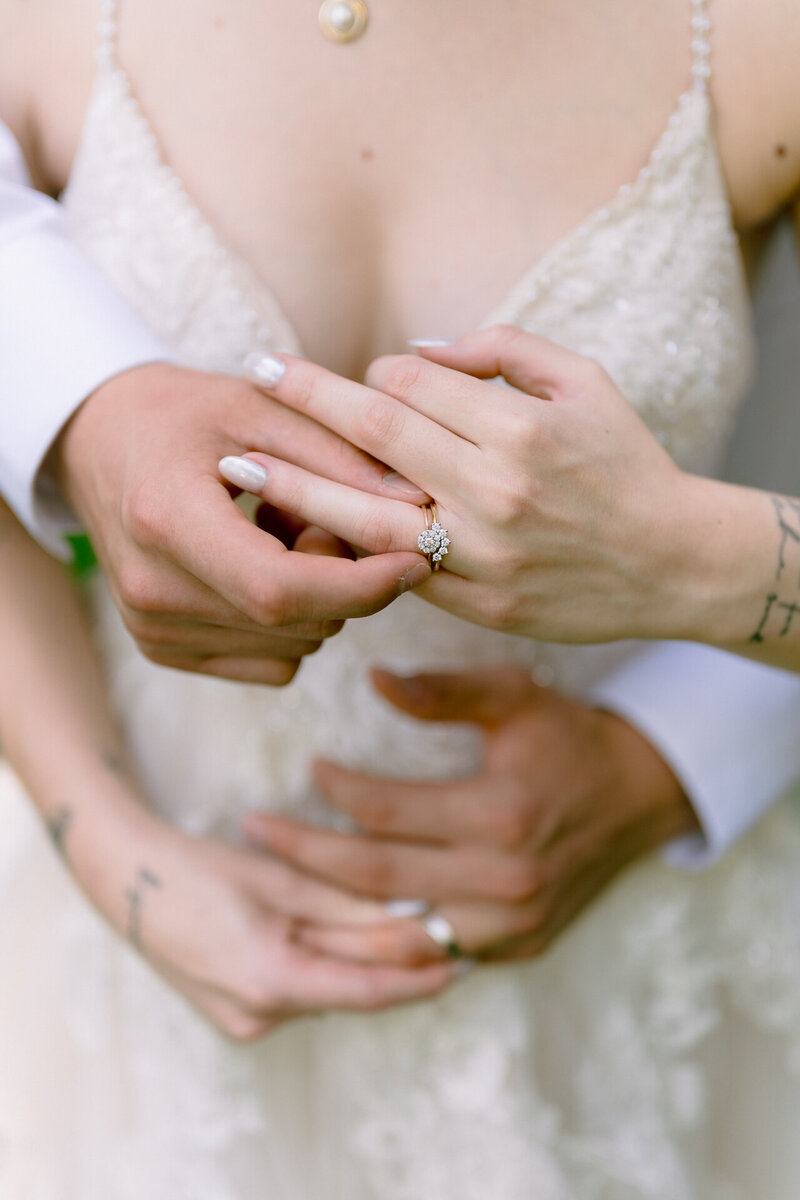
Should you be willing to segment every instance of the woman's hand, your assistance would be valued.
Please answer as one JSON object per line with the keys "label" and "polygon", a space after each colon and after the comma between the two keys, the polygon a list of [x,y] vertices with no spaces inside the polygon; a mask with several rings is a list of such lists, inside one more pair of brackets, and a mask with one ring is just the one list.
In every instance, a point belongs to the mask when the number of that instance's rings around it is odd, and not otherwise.
{"label": "woman's hand", "polygon": [[[366,387],[344,380],[308,363],[286,357],[284,375],[270,391],[281,402],[326,425],[410,477],[436,500],[440,519],[452,539],[445,567],[420,590],[426,599],[472,621],[500,629],[564,641],[593,641],[657,635],[669,624],[671,637],[690,632],[692,612],[680,562],[686,539],[678,519],[693,479],[681,473],[599,365],[518,329],[498,327],[451,345],[424,351],[439,362],[408,356],[379,359],[369,368]],[[267,474],[256,494],[370,552],[413,548],[424,523],[420,511],[400,501],[374,496],[318,478],[272,456],[248,454]],[[486,382],[502,374],[518,391]]]}
{"label": "woman's hand", "polygon": [[[316,829],[282,818],[255,813],[247,820],[247,835],[293,865],[331,884],[353,888],[374,899],[416,895],[428,901],[451,923],[464,953],[489,960],[510,960],[540,954],[570,920],[630,862],[674,836],[696,828],[696,817],[672,772],[644,738],[620,719],[536,686],[524,670],[509,667],[457,675],[425,675],[404,679],[379,671],[375,677],[379,690],[395,705],[418,719],[477,722],[486,734],[483,769],[474,777],[439,784],[373,777],[324,762],[317,767],[317,784],[330,803],[356,820],[365,832],[356,837]],[[318,927],[303,929],[301,939],[312,948],[361,960],[380,956],[393,963],[422,963],[442,959],[443,952],[417,920],[395,920],[358,931]]]}
{"label": "woman's hand", "polygon": [[[103,861],[81,844],[81,821],[76,821],[62,849],[93,903],[170,984],[222,1033],[239,1041],[260,1038],[291,1018],[333,1010],[370,1011],[436,994],[454,978],[452,966],[436,965],[414,969],[370,962],[369,925],[386,919],[383,907],[303,875],[300,871],[254,850],[212,839],[190,837],[138,811],[133,811],[125,839],[105,833]],[[331,923],[346,928],[362,962],[345,961],[312,948],[300,935]],[[98,834],[93,830],[86,835],[96,847]]]}

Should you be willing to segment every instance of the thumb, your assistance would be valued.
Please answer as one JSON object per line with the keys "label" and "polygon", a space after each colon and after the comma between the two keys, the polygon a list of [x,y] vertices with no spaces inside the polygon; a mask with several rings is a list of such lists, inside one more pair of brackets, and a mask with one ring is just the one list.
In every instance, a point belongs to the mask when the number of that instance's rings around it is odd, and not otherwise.
{"label": "thumb", "polygon": [[395,707],[421,720],[472,722],[488,726],[503,722],[536,697],[538,692],[528,672],[522,668],[510,665],[455,673],[423,673],[410,676],[400,676],[383,669],[373,669],[372,678],[377,690]]}

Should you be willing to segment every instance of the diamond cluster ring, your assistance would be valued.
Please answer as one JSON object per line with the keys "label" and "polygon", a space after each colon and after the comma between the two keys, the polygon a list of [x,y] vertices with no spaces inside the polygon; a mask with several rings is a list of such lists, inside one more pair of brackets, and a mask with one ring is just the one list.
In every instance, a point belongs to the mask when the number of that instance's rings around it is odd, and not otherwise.
{"label": "diamond cluster ring", "polygon": [[423,507],[427,527],[418,536],[417,543],[419,550],[428,557],[433,571],[441,569],[442,558],[448,554],[448,548],[451,543],[447,530],[439,523],[436,504],[432,501]]}

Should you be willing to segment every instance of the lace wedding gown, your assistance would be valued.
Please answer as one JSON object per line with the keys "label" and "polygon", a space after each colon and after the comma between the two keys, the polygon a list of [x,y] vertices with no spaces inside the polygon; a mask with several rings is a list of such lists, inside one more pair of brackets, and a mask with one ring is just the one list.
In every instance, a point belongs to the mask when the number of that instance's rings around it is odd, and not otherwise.
{"label": "lace wedding gown", "polygon": [[[795,1200],[800,1191],[800,1152],[789,1122],[800,1109],[800,957],[796,884],[800,825],[789,804],[777,809],[718,866],[700,875],[681,874],[655,859],[627,872],[543,959],[519,966],[477,970],[435,1001],[367,1017],[336,1014],[287,1026],[256,1046],[235,1046],[215,1034],[100,920],[74,888],[11,779],[0,790],[0,946],[0,1195],[9,1200],[655,1200]],[[140,658],[104,594],[97,607],[116,699],[149,793],[165,816],[191,830],[228,833],[245,808],[270,806],[307,815],[321,810],[308,781],[308,761],[319,754],[383,772],[444,777],[478,759],[477,739],[465,729],[413,723],[374,698],[365,671],[376,660],[402,671],[513,660],[579,696],[631,647],[553,648],[480,630],[407,597],[374,618],[351,622],[282,690],[261,690],[165,671]],[[709,27],[704,0],[693,0],[693,80],[639,177],[532,268],[486,323],[514,322],[599,359],[680,464],[699,473],[716,469],[748,377],[752,345],[748,300],[714,142],[708,89]],[[167,165],[114,57],[114,4],[107,4],[97,81],[65,203],[76,239],[188,365],[233,374],[254,347],[302,350],[274,295],[217,238]]]}

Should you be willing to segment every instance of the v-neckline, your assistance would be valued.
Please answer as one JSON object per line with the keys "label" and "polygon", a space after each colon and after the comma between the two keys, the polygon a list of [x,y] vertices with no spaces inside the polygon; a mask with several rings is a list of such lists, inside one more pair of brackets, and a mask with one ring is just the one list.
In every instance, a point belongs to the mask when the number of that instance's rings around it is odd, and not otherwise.
{"label": "v-neckline", "polygon": [[[512,323],[522,310],[545,295],[556,283],[559,265],[578,244],[586,241],[599,227],[606,227],[644,200],[684,123],[695,117],[707,138],[710,133],[710,103],[707,89],[694,80],[679,96],[669,118],[635,177],[619,186],[608,201],[594,208],[561,236],[557,237],[547,251],[523,272],[501,300],[493,306],[476,327],[485,328],[499,322]],[[126,72],[111,53],[101,58],[73,163],[73,169],[62,195],[63,200],[68,197],[77,164],[81,161],[99,92],[106,86],[116,90],[118,102],[128,106],[149,156],[153,170],[168,184],[176,202],[183,208],[185,217],[201,230],[205,240],[255,295],[263,295],[279,318],[294,345],[282,347],[303,355],[302,340],[270,285],[241,253],[227,242],[188,191],[182,178],[167,160],[156,131],[137,98]]]}

